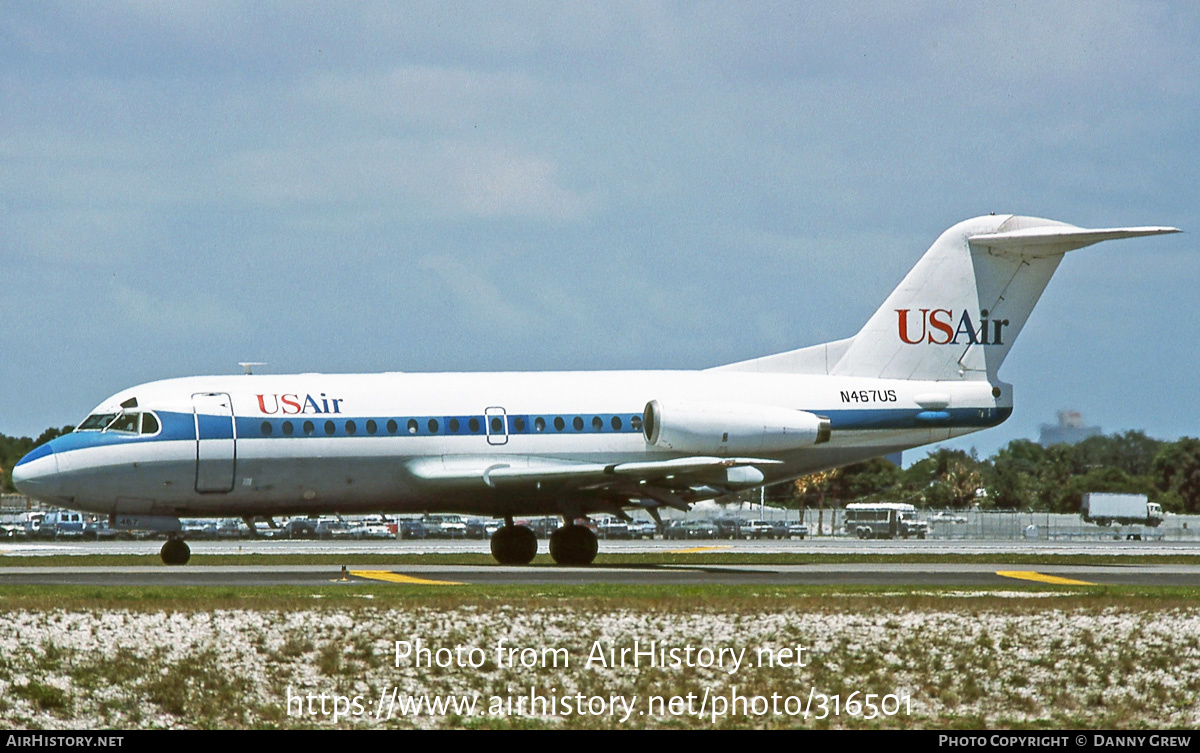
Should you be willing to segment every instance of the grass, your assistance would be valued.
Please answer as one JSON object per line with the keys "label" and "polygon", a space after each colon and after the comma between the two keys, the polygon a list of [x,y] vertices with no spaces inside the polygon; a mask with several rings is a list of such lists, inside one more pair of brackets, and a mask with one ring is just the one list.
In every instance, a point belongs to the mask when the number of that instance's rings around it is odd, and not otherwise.
{"label": "grass", "polygon": [[[551,585],[495,585],[466,589],[454,586],[380,584],[375,582],[354,581],[317,586],[174,586],[16,585],[0,589],[0,612],[19,610],[104,609],[133,611],[251,609],[255,610],[424,608],[441,609],[464,607],[492,608],[501,605],[526,609],[562,608],[623,609],[670,612],[685,609],[705,609],[754,614],[788,608],[822,611],[864,608],[912,609],[947,606],[947,596],[972,596],[968,599],[958,599],[973,608],[1015,611],[1059,608],[1188,609],[1200,605],[1200,587],[1087,586],[1015,585],[1002,596],[990,588],[939,587],[768,585],[704,585],[672,586],[617,584]],[[1046,593],[1054,596],[1052,601],[1042,598]]]}
{"label": "grass", "polygon": [[[877,563],[892,564],[923,564],[1084,565],[1125,566],[1138,565],[1200,565],[1200,555],[1172,554],[1153,555],[1047,554],[974,554],[908,553],[883,554],[771,553],[709,551],[680,553],[660,552],[597,555],[594,565],[599,567],[698,565],[807,565]],[[324,565],[339,566],[350,563],[363,566],[442,565],[484,566],[497,564],[490,555],[468,553],[311,555],[307,554],[193,554],[186,567],[266,565]],[[0,555],[0,567],[126,567],[133,566],[164,567],[157,554],[135,555]],[[530,567],[557,567],[548,554],[539,554]]]}

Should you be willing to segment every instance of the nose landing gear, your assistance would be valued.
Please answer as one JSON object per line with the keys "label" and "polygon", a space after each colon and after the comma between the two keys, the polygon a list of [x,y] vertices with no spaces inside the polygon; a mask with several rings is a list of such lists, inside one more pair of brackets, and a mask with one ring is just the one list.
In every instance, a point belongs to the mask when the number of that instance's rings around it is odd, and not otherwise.
{"label": "nose landing gear", "polygon": [[160,558],[164,564],[170,566],[186,564],[190,558],[190,550],[183,538],[171,537],[164,544],[160,551]]}

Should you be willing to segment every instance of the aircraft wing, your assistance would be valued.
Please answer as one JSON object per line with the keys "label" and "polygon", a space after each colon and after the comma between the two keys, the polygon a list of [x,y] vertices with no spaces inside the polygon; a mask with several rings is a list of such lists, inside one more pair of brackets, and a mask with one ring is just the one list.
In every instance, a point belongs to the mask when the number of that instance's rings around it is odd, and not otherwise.
{"label": "aircraft wing", "polygon": [[756,467],[781,462],[765,458],[692,456],[658,461],[638,461],[609,464],[572,462],[551,458],[513,458],[509,461],[496,458],[420,458],[409,462],[406,467],[413,476],[432,485],[468,488],[490,487],[499,490],[527,488],[553,489],[628,500],[650,500],[654,503],[686,510],[691,499],[717,497],[735,489],[754,485],[764,477]]}

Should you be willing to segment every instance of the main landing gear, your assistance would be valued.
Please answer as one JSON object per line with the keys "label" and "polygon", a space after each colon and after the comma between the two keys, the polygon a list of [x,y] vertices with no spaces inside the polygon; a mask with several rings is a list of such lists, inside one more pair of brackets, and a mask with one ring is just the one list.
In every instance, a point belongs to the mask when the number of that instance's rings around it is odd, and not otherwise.
{"label": "main landing gear", "polygon": [[[592,564],[598,551],[598,540],[589,527],[571,524],[555,530],[550,536],[549,547],[551,556],[558,565],[583,566]],[[491,553],[498,563],[505,565],[522,565],[531,563],[537,551],[537,539],[532,530],[525,526],[514,525],[511,517],[505,517],[505,525],[491,536]]]}
{"label": "main landing gear", "polygon": [[169,566],[186,564],[190,558],[190,550],[185,541],[181,538],[169,537],[160,550],[160,557],[163,563]]}
{"label": "main landing gear", "polygon": [[504,526],[495,531],[491,538],[491,553],[498,563],[504,565],[520,565],[529,564],[537,553],[537,536],[529,527],[514,525],[511,517],[506,517]]}
{"label": "main landing gear", "polygon": [[560,565],[579,566],[592,564],[598,551],[598,544],[596,536],[589,527],[571,524],[555,530],[550,537],[549,547],[551,555],[555,562]]}

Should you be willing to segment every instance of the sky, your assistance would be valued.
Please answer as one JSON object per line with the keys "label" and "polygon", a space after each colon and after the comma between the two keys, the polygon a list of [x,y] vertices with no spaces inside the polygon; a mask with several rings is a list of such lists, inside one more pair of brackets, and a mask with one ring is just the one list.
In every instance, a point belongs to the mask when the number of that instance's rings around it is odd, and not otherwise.
{"label": "sky", "polygon": [[1137,429],[1164,440],[1198,433],[1197,348],[1200,215],[1200,6],[1189,2],[539,3],[15,2],[0,12],[0,433],[24,437],[81,420],[100,400],[126,387],[166,377],[239,372],[238,361],[266,362],[260,373],[703,368],[853,335],[940,233],[960,220],[990,212],[1034,215],[1082,226],[1170,225],[1185,234],[1105,243],[1067,256],[999,374],[1015,386],[1016,409],[1008,423],[948,445],[989,454],[1069,408],[1109,433]]}

